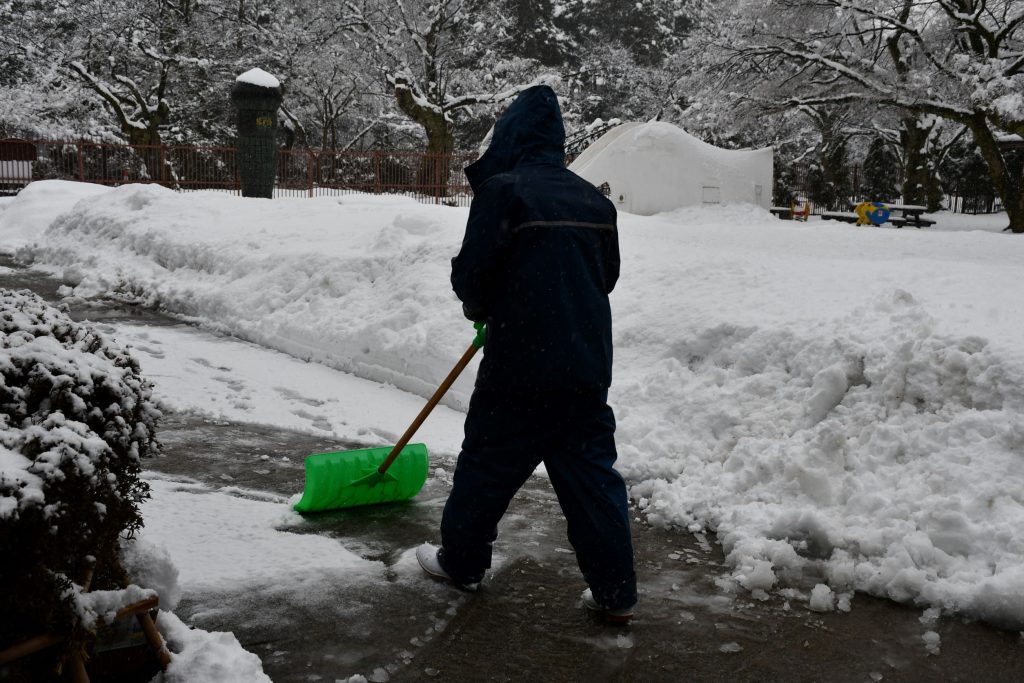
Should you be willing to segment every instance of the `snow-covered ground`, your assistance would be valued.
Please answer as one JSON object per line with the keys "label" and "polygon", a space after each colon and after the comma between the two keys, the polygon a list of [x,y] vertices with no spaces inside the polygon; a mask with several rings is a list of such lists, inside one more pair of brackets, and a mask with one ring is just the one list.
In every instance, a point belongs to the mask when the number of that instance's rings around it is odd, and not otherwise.
{"label": "snow-covered ground", "polygon": [[[734,571],[727,585],[763,592],[803,576],[825,576],[826,583],[811,594],[816,609],[847,605],[842,595],[856,589],[1013,625],[1024,625],[1024,363],[1021,349],[1024,241],[999,231],[1006,219],[939,214],[937,230],[875,229],[818,221],[791,223],[750,207],[711,207],[647,217],[620,215],[623,275],[612,297],[616,341],[615,382],[610,398],[619,418],[620,466],[651,523],[717,530]],[[459,247],[467,211],[383,197],[254,200],[209,193],[176,194],[150,185],[103,189],[53,181],[35,183],[0,211],[0,245],[65,278],[76,296],[117,295],[147,302],[221,332],[356,376],[320,386],[319,374],[302,379],[285,355],[261,367],[256,359],[214,359],[201,373],[219,400],[185,380],[166,393],[184,407],[291,427],[338,432],[373,443],[386,443],[404,424],[381,425],[357,410],[383,382],[426,397],[464,351],[472,332],[449,288],[449,261]],[[179,377],[192,352],[140,334],[137,343],[145,372]],[[449,410],[421,435],[446,450],[457,448],[459,414]],[[462,409],[473,382],[470,370],[451,394],[449,406]]]}
{"label": "snow-covered ground", "polygon": [[[307,362],[258,345],[189,328],[153,326],[118,325],[117,338],[142,364],[146,377],[156,383],[154,394],[162,405],[174,410],[205,414],[232,421],[271,425],[283,428],[330,435],[337,440],[383,445],[395,442],[424,404],[419,397],[321,365]],[[457,455],[462,439],[463,413],[440,405],[417,433],[416,440],[429,444],[431,452]]]}

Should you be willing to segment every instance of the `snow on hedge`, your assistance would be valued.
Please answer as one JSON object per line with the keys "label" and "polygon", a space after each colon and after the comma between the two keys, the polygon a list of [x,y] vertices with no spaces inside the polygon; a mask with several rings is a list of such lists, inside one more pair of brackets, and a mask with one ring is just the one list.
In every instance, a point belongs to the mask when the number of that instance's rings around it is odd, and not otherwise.
{"label": "snow on hedge", "polygon": [[[783,222],[750,207],[713,207],[647,217],[620,215],[623,273],[612,299],[616,342],[615,377],[611,398],[619,419],[620,466],[651,523],[717,531],[731,562],[734,584],[756,592],[823,573],[838,599],[816,600],[816,606],[846,605],[851,589],[926,604],[1018,626],[1024,624],[1024,354],[1020,351],[1024,241],[999,233],[859,228],[843,224]],[[460,355],[471,335],[449,286],[450,259],[459,247],[467,211],[374,197],[256,200],[204,193],[181,195],[154,187],[127,186],[81,200],[20,255],[58,273],[67,267],[85,275],[73,294],[130,296],[273,348],[427,395]],[[29,197],[5,211],[46,214],[47,207]],[[464,404],[472,379],[471,370],[456,388],[451,403]],[[9,227],[0,213],[0,241]],[[960,217],[942,216],[945,229]]]}
{"label": "snow on hedge", "polygon": [[[154,428],[160,413],[150,402],[151,386],[141,377],[137,362],[123,350],[110,344],[94,330],[71,319],[30,292],[0,289],[0,446],[3,468],[0,472],[0,520],[16,519],[34,510],[42,510],[52,534],[66,533],[69,528],[87,527],[90,519],[77,519],[73,513],[83,498],[96,507],[100,521],[116,507],[130,530],[138,527],[136,507],[146,490],[137,478],[142,458],[156,447]],[[85,487],[72,499],[61,498],[67,479],[76,477]]]}
{"label": "snow on hedge", "polygon": [[[0,289],[0,548],[0,585],[8,596],[0,632],[0,648],[36,635],[54,632],[68,637],[47,661],[25,660],[13,665],[18,676],[48,676],[74,646],[89,639],[100,618],[109,622],[119,609],[153,594],[137,586],[122,587],[118,575],[119,538],[141,528],[139,505],[149,490],[139,476],[142,458],[156,449],[154,427],[160,412],[151,403],[151,385],[143,379],[134,358],[87,326],[75,322],[31,292]],[[90,592],[83,592],[81,585],[96,569]]]}

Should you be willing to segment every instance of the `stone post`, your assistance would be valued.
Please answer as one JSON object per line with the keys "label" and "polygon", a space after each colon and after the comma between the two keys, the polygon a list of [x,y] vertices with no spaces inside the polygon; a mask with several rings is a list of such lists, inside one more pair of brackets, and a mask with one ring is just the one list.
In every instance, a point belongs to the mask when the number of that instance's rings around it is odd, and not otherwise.
{"label": "stone post", "polygon": [[238,113],[236,162],[241,183],[242,196],[272,198],[275,181],[277,156],[277,111],[283,99],[280,82],[273,76],[257,67],[237,77],[231,92],[231,100]]}

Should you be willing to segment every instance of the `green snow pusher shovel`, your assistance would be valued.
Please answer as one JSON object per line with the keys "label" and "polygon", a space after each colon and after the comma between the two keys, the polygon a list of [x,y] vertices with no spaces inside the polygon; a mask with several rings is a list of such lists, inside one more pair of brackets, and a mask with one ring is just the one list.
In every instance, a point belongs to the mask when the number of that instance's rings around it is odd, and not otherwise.
{"label": "green snow pusher shovel", "polygon": [[305,488],[301,499],[293,506],[297,512],[306,513],[406,500],[415,496],[425,483],[428,472],[428,453],[425,445],[408,443],[430,413],[484,343],[486,332],[484,324],[476,323],[477,334],[472,343],[394,447],[380,447],[309,455],[305,461]]}

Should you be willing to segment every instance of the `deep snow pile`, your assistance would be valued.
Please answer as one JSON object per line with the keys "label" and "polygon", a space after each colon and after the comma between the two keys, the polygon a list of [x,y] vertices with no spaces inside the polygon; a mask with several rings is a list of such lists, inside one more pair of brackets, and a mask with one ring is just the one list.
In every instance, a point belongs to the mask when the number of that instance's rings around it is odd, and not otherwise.
{"label": "deep snow pile", "polygon": [[[616,360],[612,402],[619,418],[620,465],[650,522],[717,530],[733,566],[735,583],[753,591],[818,576],[833,588],[814,590],[816,608],[847,604],[843,594],[854,589],[963,612],[1007,624],[1024,625],[1024,357],[1018,348],[1024,325],[1015,312],[1024,293],[1020,272],[1024,241],[996,233],[871,229],[842,225],[782,222],[752,208],[718,207],[648,217],[620,216],[623,275],[614,297]],[[252,200],[209,194],[177,195],[159,188],[132,185],[82,200],[19,255],[58,271],[72,270],[78,296],[111,294],[138,298],[262,344],[426,395],[454,363],[471,336],[448,283],[449,261],[459,248],[466,211],[384,198]],[[41,215],[48,210],[29,195],[8,208]],[[458,384],[453,404],[464,403],[471,377]],[[0,242],[8,228],[0,213]]]}
{"label": "deep snow pile", "polygon": [[3,234],[0,251],[12,251],[26,242],[34,239],[47,228],[54,216],[70,209],[81,199],[106,193],[108,188],[87,183],[52,180],[32,183],[22,190],[17,197],[11,198],[6,197],[0,198],[0,213],[3,223]]}
{"label": "deep snow pile", "polygon": [[[664,399],[663,407],[638,419],[623,418],[624,470],[651,521],[699,528],[710,522],[718,528],[738,582],[749,590],[772,589],[778,573],[795,576],[824,559],[829,587],[840,592],[857,589],[903,601],[918,600],[1018,627],[1024,616],[1024,547],[1022,495],[1024,480],[1024,386],[1021,373],[980,338],[943,336],[910,295],[903,292],[833,323],[830,333],[810,340],[789,330],[719,327],[674,348],[645,378],[624,388],[618,399],[629,406]],[[889,317],[889,333],[862,332],[871,316]]]}
{"label": "deep snow pile", "polygon": [[[25,249],[21,256],[58,267],[57,272],[78,284],[76,296],[108,293],[136,299],[200,321],[216,329],[376,381],[387,382],[421,395],[429,395],[472,339],[472,328],[464,319],[447,284],[452,241],[461,237],[448,207],[421,207],[410,199],[379,199],[369,196],[339,199],[285,200],[246,204],[234,196],[203,193],[180,195],[158,186],[128,185],[82,201],[76,211],[62,215],[51,228],[41,249]],[[34,187],[47,183],[32,183],[0,220],[0,235],[7,234],[10,212],[47,212],[51,193]],[[471,384],[463,380],[455,385],[456,401],[466,402]]]}

